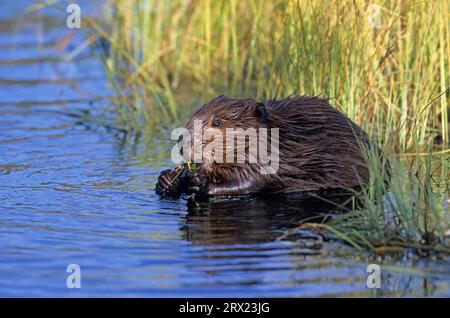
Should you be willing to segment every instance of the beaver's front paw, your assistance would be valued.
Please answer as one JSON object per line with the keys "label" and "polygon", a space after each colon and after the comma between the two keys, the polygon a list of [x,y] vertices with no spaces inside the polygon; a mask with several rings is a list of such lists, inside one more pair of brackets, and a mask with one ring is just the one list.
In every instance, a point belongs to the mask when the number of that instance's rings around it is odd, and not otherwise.
{"label": "beaver's front paw", "polygon": [[158,181],[155,187],[155,190],[158,195],[165,196],[175,196],[179,195],[179,181],[177,177],[178,172],[177,169],[172,170],[168,169],[167,170],[163,170],[160,174],[158,178]]}
{"label": "beaver's front paw", "polygon": [[189,193],[191,193],[199,195],[205,195],[207,194],[208,182],[206,178],[202,175],[198,173],[194,172],[189,175],[187,179],[187,189]]}

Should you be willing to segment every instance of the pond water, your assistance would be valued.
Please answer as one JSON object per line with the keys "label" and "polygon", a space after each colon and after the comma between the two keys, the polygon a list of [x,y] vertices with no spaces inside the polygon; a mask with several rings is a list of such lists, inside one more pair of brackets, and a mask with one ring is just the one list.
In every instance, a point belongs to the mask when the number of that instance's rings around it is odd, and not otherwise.
{"label": "pond water", "polygon": [[[102,98],[111,94],[98,60],[86,49],[70,62],[62,57],[75,50],[82,40],[82,32],[77,32],[63,45],[72,31],[65,27],[65,11],[47,10],[46,14],[22,15],[23,10],[33,1],[15,1],[2,4],[0,15],[0,296],[161,296],[184,297],[230,296],[241,297],[324,296],[450,296],[450,265],[448,260],[432,260],[413,257],[374,259],[366,254],[358,255],[355,251],[339,242],[326,242],[313,232],[299,232],[281,239],[287,229],[295,227],[303,219],[329,210],[322,205],[293,198],[232,200],[202,204],[199,208],[190,208],[185,200],[161,200],[154,193],[154,184],[160,170],[172,166],[169,159],[170,141],[146,136],[137,141],[124,140],[122,133],[80,120],[70,114],[101,108]],[[383,270],[381,289],[371,289],[366,286],[367,266],[371,263],[398,266],[407,269],[400,272]],[[66,285],[68,264],[78,264],[81,269],[81,289],[69,289]],[[78,1],[84,11],[98,12],[101,2]]]}

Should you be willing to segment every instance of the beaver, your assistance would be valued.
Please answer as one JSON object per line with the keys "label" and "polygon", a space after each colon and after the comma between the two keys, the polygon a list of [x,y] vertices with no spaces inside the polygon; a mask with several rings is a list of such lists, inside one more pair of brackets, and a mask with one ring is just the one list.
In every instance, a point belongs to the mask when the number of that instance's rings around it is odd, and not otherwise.
{"label": "beaver", "polygon": [[[237,196],[257,194],[272,194],[281,193],[327,191],[358,189],[367,185],[369,181],[369,171],[363,150],[364,147],[370,147],[371,143],[367,134],[347,117],[329,104],[328,99],[314,97],[302,96],[263,100],[230,98],[222,95],[213,99],[195,112],[189,120],[186,127],[193,134],[195,120],[201,120],[203,132],[206,128],[215,128],[226,134],[227,129],[269,128],[278,128],[278,145],[279,161],[277,170],[273,173],[261,173],[262,162],[248,162],[249,156],[245,157],[245,162],[221,162],[217,160],[198,164],[195,171],[189,171],[180,167],[162,171],[156,185],[156,192],[161,195],[174,195],[182,193],[195,194],[199,196]],[[206,147],[213,138],[202,142],[202,150]],[[248,149],[249,141],[247,137],[244,148]],[[236,145],[232,151],[237,152]]]}

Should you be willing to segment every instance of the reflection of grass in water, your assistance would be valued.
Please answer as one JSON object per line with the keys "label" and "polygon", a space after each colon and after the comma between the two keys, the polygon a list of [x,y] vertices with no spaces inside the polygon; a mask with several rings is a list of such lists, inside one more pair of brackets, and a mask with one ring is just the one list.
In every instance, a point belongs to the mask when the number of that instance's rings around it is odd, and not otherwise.
{"label": "reflection of grass in water", "polygon": [[[226,1],[199,0],[195,1],[111,1],[113,14],[106,14],[108,31],[93,21],[88,21],[98,34],[108,41],[110,48],[103,60],[117,96],[115,103],[119,121],[129,129],[140,131],[173,126],[188,117],[193,107],[221,93],[239,97],[274,98],[294,94],[331,96],[332,103],[382,143],[384,149],[393,149],[398,153],[407,152],[416,153],[437,142],[446,146],[449,141],[448,114],[450,67],[449,1],[423,2],[374,1],[379,4],[379,23],[371,24],[367,22],[376,12],[368,10],[365,1]],[[413,155],[413,160],[392,160],[392,181],[389,195],[383,196],[385,186],[382,166],[374,154],[368,153],[372,179],[369,191],[364,194],[365,208],[350,212],[327,224],[325,228],[358,247],[366,246],[381,251],[398,246],[419,246],[426,249],[449,250],[444,241],[444,232],[449,229],[445,201],[446,182],[449,176],[448,151],[444,150],[441,157]],[[433,177],[441,183],[439,187],[433,184]],[[437,161],[440,167],[436,170],[433,166]]]}

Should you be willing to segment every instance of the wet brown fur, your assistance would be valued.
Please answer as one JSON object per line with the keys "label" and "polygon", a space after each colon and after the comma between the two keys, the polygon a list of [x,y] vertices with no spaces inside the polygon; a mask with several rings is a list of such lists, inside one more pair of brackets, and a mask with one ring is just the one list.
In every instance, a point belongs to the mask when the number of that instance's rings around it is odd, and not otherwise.
{"label": "wet brown fur", "polygon": [[[193,114],[187,125],[192,134],[194,120],[203,120],[203,129],[211,127],[216,120],[221,123],[220,128],[225,135],[226,128],[279,128],[279,168],[277,174],[261,175],[259,163],[207,163],[201,165],[195,175],[197,181],[193,191],[209,195],[233,195],[257,193],[280,193],[334,189],[348,189],[368,185],[369,173],[360,145],[369,145],[369,139],[365,132],[344,115],[332,107],[327,100],[316,97],[291,97],[279,100],[269,100],[237,99],[219,96],[209,102]],[[208,140],[202,145],[207,146]]]}

